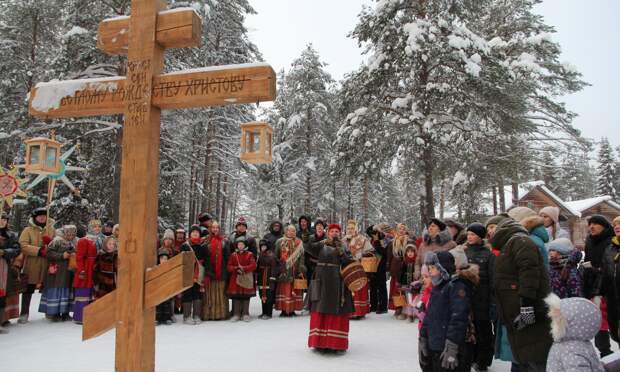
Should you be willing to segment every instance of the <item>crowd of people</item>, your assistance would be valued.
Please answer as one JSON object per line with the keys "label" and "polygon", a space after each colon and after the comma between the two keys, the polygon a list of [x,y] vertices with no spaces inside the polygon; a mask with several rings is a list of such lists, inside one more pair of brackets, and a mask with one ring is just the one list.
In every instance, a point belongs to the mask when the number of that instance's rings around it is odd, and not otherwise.
{"label": "crowd of people", "polygon": [[[250,322],[250,299],[257,296],[262,309],[259,319],[270,320],[276,310],[281,318],[310,314],[308,346],[322,352],[342,352],[348,349],[349,320],[361,321],[368,313],[385,314],[391,310],[396,320],[417,323],[419,364],[423,371],[487,371],[495,359],[512,362],[512,371],[603,371],[601,358],[611,353],[611,340],[619,343],[620,296],[620,216],[611,222],[599,214],[588,218],[589,231],[584,252],[574,247],[567,232],[560,225],[560,209],[548,206],[537,213],[528,207],[516,207],[506,213],[464,226],[453,220],[430,219],[419,235],[404,224],[376,223],[362,232],[356,221],[347,221],[345,226],[301,216],[296,224],[271,223],[261,240],[250,235],[247,222],[241,217],[230,235],[224,235],[218,223],[206,212],[189,229],[165,230],[155,248],[159,264],[182,252],[193,252],[196,258],[193,286],[156,307],[156,324],[165,326],[176,322],[175,314],[182,314],[182,323],[192,325],[219,320]],[[91,220],[84,235],[73,224],[57,228],[45,208],[34,209],[28,225],[19,235],[11,231],[7,213],[0,215],[0,333],[7,333],[12,319],[22,324],[28,323],[31,299],[35,290],[41,293],[39,309],[50,322],[70,321],[82,324],[84,307],[116,289],[120,225]]]}

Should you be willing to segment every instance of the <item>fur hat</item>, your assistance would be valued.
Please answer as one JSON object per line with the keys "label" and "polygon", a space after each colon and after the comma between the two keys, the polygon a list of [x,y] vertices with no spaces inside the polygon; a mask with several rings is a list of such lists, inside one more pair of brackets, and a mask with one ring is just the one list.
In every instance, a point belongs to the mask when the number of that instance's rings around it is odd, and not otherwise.
{"label": "fur hat", "polygon": [[467,226],[467,231],[475,234],[482,239],[485,239],[487,232],[486,227],[480,223],[476,222],[475,222]]}
{"label": "fur hat", "polygon": [[559,223],[560,210],[558,207],[548,206],[543,208],[539,211],[539,215],[543,215],[543,214],[551,218],[556,224]]}
{"label": "fur hat", "polygon": [[464,226],[453,219],[445,219],[444,222],[445,223],[447,227],[452,227],[456,228],[459,232],[463,230],[464,228]]}
{"label": "fur hat", "polygon": [[333,229],[337,229],[338,231],[342,231],[341,226],[339,224],[331,223],[333,224],[329,224],[327,229],[328,231]]}
{"label": "fur hat", "polygon": [[465,252],[463,246],[459,246],[455,248],[449,251],[449,252],[454,258],[456,268],[461,269],[468,268],[469,264],[466,253]]}
{"label": "fur hat", "polygon": [[440,271],[443,279],[447,281],[456,270],[453,255],[446,251],[434,252],[430,251],[425,255],[424,263],[427,267],[434,266]]}
{"label": "fur hat", "polygon": [[47,209],[42,207],[41,208],[37,208],[33,210],[32,215],[33,219],[34,218],[41,215],[47,215]]}
{"label": "fur hat", "polygon": [[611,225],[607,219],[604,216],[600,215],[593,215],[588,218],[588,225],[593,224],[597,224],[602,226],[606,228],[611,227]]}
{"label": "fur hat", "polygon": [[520,222],[529,217],[536,216],[537,216],[536,212],[531,209],[527,207],[516,207],[508,211],[508,216],[514,219],[515,221]]}
{"label": "fur hat", "polygon": [[547,245],[548,251],[556,251],[562,255],[563,256],[568,256],[574,249],[574,247],[572,243],[569,239],[565,238],[559,238],[548,243]]}
{"label": "fur hat", "polygon": [[437,225],[442,231],[446,229],[447,225],[441,220],[437,218],[432,218],[428,221],[427,226],[427,227],[433,224]]}
{"label": "fur hat", "polygon": [[391,226],[388,224],[383,222],[373,226],[374,231],[380,232],[385,234],[392,230]]}
{"label": "fur hat", "polygon": [[245,236],[240,236],[235,239],[235,248],[237,248],[237,244],[242,242],[247,249],[248,244],[247,240]]}
{"label": "fur hat", "polygon": [[198,221],[201,223],[205,222],[209,220],[212,220],[213,218],[209,213],[205,212],[204,212],[198,215]]}
{"label": "fur hat", "polygon": [[491,217],[487,220],[485,224],[485,228],[488,228],[489,225],[498,225],[504,220],[508,218],[511,218],[505,213],[501,213],[501,214]]}

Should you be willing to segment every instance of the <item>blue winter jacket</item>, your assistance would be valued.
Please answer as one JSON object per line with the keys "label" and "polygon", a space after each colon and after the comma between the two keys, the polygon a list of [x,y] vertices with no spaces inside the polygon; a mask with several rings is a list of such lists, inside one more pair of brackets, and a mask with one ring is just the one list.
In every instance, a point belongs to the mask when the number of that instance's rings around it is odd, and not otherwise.
{"label": "blue winter jacket", "polygon": [[472,296],[473,287],[466,281],[459,277],[455,277],[449,281],[444,281],[437,286],[433,287],[430,298],[426,317],[424,319],[420,333],[420,337],[425,337],[428,341],[428,346],[429,350],[437,352],[443,350],[447,339],[456,344],[461,345],[465,344],[471,308],[470,300]]}
{"label": "blue winter jacket", "polygon": [[549,242],[549,234],[547,230],[544,226],[544,220],[539,216],[533,216],[525,219],[520,222],[523,227],[529,232],[529,236],[534,242],[538,248],[542,256],[546,270],[550,269],[549,268],[548,251],[545,244]]}

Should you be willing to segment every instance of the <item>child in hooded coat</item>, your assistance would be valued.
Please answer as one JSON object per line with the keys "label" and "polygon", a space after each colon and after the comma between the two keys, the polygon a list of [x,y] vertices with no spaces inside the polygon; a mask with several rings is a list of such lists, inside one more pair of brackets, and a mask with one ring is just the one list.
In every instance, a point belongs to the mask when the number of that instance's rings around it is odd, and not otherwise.
{"label": "child in hooded coat", "polygon": [[438,252],[428,252],[423,264],[428,265],[433,287],[426,317],[424,319],[420,333],[418,348],[420,365],[423,371],[471,371],[471,353],[467,352],[468,333],[470,322],[471,305],[470,300],[473,289],[465,278],[461,278],[461,272],[455,278],[450,278],[456,271],[454,256],[450,252],[442,251]]}
{"label": "child in hooded coat", "polygon": [[597,305],[587,299],[574,297],[561,300],[556,294],[551,294],[545,300],[549,308],[549,316],[552,322],[551,331],[554,341],[548,356],[546,368],[547,372],[603,372],[604,368],[592,343],[601,323],[601,312]]}
{"label": "child in hooded coat", "polygon": [[413,307],[413,317],[418,319],[418,330],[420,330],[429,304],[430,297],[432,290],[432,282],[427,265],[423,265],[421,269],[421,279],[413,283],[412,288],[413,299],[412,303]]}

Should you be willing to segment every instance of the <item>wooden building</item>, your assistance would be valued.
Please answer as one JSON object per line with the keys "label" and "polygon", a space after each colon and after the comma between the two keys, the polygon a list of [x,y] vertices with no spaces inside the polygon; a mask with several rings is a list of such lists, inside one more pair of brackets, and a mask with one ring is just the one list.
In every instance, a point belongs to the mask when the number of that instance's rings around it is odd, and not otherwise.
{"label": "wooden building", "polygon": [[595,214],[599,214],[604,216],[610,221],[620,214],[620,203],[614,202],[610,196],[601,196],[589,199],[565,202],[543,184],[538,183],[522,196],[518,200],[517,205],[529,207],[537,212],[544,207],[549,206],[554,206],[560,209],[560,225],[569,232],[572,240],[576,247],[583,249],[588,230],[587,221],[589,217]]}

